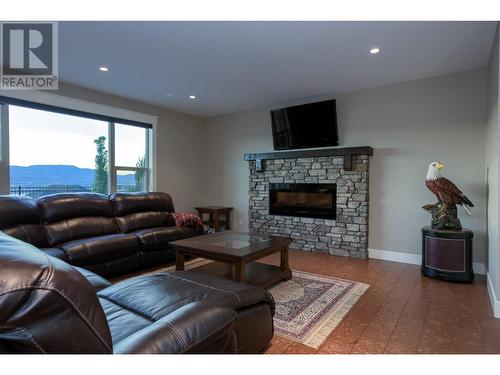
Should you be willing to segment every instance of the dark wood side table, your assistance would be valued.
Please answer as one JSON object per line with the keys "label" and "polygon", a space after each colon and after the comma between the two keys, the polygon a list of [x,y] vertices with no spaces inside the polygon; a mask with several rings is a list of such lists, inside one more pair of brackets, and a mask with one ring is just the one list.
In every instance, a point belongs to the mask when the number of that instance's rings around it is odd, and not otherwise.
{"label": "dark wood side table", "polygon": [[426,225],[422,230],[422,263],[421,270],[423,275],[447,281],[462,282],[471,282],[474,278],[472,252],[472,244],[473,232],[467,229],[457,230],[435,230]]}
{"label": "dark wood side table", "polygon": [[[201,220],[203,221],[203,215],[208,213],[209,217],[208,224],[209,228],[213,228],[215,232],[223,230],[231,230],[230,221],[230,214],[234,207],[216,206],[203,206],[201,207],[195,207]],[[225,218],[221,221],[220,219],[222,215]],[[222,222],[224,225],[221,227]]]}

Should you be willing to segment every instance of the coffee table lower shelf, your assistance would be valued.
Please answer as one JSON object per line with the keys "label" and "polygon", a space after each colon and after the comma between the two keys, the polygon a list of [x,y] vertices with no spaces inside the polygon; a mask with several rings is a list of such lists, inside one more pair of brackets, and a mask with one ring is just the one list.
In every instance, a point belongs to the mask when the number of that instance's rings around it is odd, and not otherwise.
{"label": "coffee table lower shelf", "polygon": [[[280,281],[289,280],[292,278],[292,273],[290,269],[284,271],[278,266],[256,262],[253,262],[246,265],[245,270],[245,283],[251,285],[261,287],[267,289],[274,285]],[[214,261],[210,263],[190,270],[187,272],[195,272],[204,273],[223,278],[234,280],[234,267],[230,264]]]}

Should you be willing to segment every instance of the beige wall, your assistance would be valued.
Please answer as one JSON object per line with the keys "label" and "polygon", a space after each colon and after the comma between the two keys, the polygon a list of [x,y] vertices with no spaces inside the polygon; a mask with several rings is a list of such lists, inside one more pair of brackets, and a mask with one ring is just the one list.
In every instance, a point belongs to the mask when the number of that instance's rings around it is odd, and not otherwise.
{"label": "beige wall", "polygon": [[[474,261],[488,263],[488,270],[499,300],[500,286],[500,258],[497,254],[500,234],[497,227],[500,214],[499,180],[500,174],[498,139],[500,135],[500,123],[498,118],[499,42],[497,34],[487,70],[474,70],[349,93],[337,97],[339,128],[341,146],[370,145],[376,150],[371,162],[369,248],[417,256],[420,252],[420,227],[429,222],[429,216],[419,207],[435,199],[423,184],[428,163],[434,160],[444,161],[447,166],[443,173],[456,182],[475,204],[475,217],[469,217],[459,208],[462,223],[474,231]],[[244,153],[273,151],[269,112],[270,107],[235,113],[209,119],[202,119],[163,108],[67,84],[61,84],[57,94],[74,98],[158,116],[156,157],[158,190],[172,193],[177,210],[190,211],[198,204],[221,204],[235,206],[233,221],[237,230],[248,230],[248,164],[243,159]],[[488,184],[488,204],[485,198]]]}
{"label": "beige wall", "polygon": [[[485,252],[485,218],[486,212],[484,166],[486,94],[486,71],[481,69],[349,93],[337,97],[338,116],[340,141],[342,146],[371,145],[375,150],[370,169],[370,224],[369,245],[371,249],[417,254],[421,252],[420,226],[429,223],[429,215],[421,209],[422,204],[434,202],[435,198],[425,187],[424,182],[428,164],[435,160],[443,161],[447,167],[443,173],[457,183],[475,204],[475,217],[469,217],[460,207],[459,211],[463,225],[474,231],[475,261],[484,262]],[[202,203],[231,205],[235,207],[234,220],[236,229],[246,230],[248,225],[248,165],[243,159],[244,153],[269,151],[273,150],[269,107],[207,119],[204,131],[204,168],[203,183],[205,190]]]}
{"label": "beige wall", "polygon": [[200,204],[200,195],[202,191],[200,183],[202,168],[200,161],[201,156],[202,140],[200,135],[202,131],[202,120],[197,117],[142,103],[67,84],[61,84],[56,94],[102,104],[158,116],[156,150],[157,172],[157,187],[159,191],[165,191],[172,195],[177,211],[192,211],[195,205]]}
{"label": "beige wall", "polygon": [[[456,182],[476,205],[474,217],[469,217],[460,208],[462,223],[474,231],[475,262],[488,262],[488,269],[499,300],[500,282],[500,258],[497,253],[500,236],[497,226],[500,210],[499,181],[500,175],[498,139],[500,131],[498,113],[498,34],[487,70],[475,70],[354,92],[337,97],[339,132],[342,146],[370,145],[376,150],[371,162],[369,248],[416,255],[420,254],[420,227],[429,222],[429,216],[419,207],[435,199],[423,184],[428,163],[434,160],[442,160],[447,166],[443,173]],[[233,221],[236,229],[246,230],[248,226],[248,164],[243,159],[244,153],[273,151],[269,112],[270,107],[235,113],[210,119],[203,119],[154,106],[63,83],[57,94],[158,116],[156,157],[158,190],[172,193],[177,210],[190,211],[198,204],[222,204],[235,206]],[[488,183],[488,236],[486,236],[486,193]],[[488,111],[485,103],[488,91]]]}
{"label": "beige wall", "polygon": [[498,254],[498,246],[500,242],[500,232],[498,228],[498,220],[500,216],[499,167],[499,163],[500,153],[499,149],[500,125],[498,116],[499,98],[498,92],[499,88],[499,37],[497,29],[488,66],[487,77],[487,122],[486,145],[486,172],[487,194],[487,243],[488,247],[487,260],[488,275],[491,281],[491,285],[494,289],[496,293],[496,299],[500,301],[500,257]]}

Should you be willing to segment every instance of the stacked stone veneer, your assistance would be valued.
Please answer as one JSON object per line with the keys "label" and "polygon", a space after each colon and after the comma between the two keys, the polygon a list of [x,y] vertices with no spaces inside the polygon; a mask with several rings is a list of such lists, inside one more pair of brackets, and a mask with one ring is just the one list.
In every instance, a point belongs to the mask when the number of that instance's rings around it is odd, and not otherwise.
{"label": "stacked stone veneer", "polygon": [[[290,237],[295,239],[289,248],[323,252],[332,254],[357,258],[368,258],[368,210],[369,206],[368,185],[369,155],[352,156],[352,171],[343,170],[344,163],[343,156],[264,160],[264,171],[256,172],[255,161],[250,161],[250,172],[249,227],[251,233],[272,234]],[[307,218],[273,215],[269,215],[269,183],[337,183],[337,220]]]}

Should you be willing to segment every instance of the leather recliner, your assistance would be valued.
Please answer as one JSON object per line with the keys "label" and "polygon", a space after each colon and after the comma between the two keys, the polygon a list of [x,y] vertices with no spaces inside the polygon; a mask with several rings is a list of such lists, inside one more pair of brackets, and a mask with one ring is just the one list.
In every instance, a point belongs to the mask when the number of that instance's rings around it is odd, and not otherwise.
{"label": "leather recliner", "polygon": [[191,237],[199,233],[194,232],[192,228],[180,227],[176,227],[174,218],[171,214],[175,211],[171,198],[168,194],[162,193],[134,194],[126,193],[115,193],[109,197],[114,209],[114,214],[121,233],[126,233],[129,235],[133,235],[138,238],[140,242],[141,256],[143,266],[148,266],[173,260],[173,254],[169,242]]}
{"label": "leather recliner", "polygon": [[[58,248],[49,247],[45,233],[45,229],[40,223],[41,211],[36,201],[30,198],[21,196],[14,197],[6,196],[0,196],[0,229],[6,234],[38,247],[41,251],[53,257],[67,261],[67,257],[64,251]],[[97,288],[102,288],[111,285],[108,281],[97,275],[85,269],[79,267],[75,267],[83,276],[90,279],[92,284]]]}
{"label": "leather recliner", "polygon": [[72,266],[61,260],[51,256],[28,244],[0,232],[0,352],[5,353],[211,353],[258,352],[266,348],[273,334],[272,319],[274,304],[271,296],[263,290],[243,284],[191,272],[160,273],[136,277],[111,285],[98,276],[86,278]]}
{"label": "leather recliner", "polygon": [[76,194],[58,194],[41,197],[38,202],[42,215],[42,222],[45,229],[48,243],[50,247],[62,248],[70,264],[82,267],[104,275],[113,273],[119,270],[125,270],[140,267],[140,244],[138,238],[133,235],[121,233],[114,216],[113,208],[109,199],[104,195],[89,193]]}

